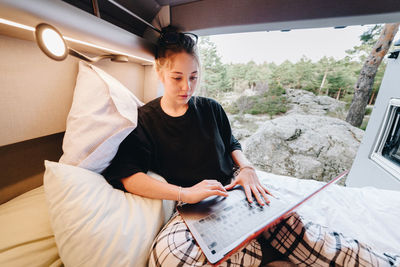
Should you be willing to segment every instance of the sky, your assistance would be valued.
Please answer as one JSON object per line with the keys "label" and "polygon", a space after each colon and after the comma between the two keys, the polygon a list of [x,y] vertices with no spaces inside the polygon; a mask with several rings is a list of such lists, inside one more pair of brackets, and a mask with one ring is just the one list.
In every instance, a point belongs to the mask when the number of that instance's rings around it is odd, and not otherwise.
{"label": "sky", "polygon": [[[223,63],[246,63],[253,59],[256,63],[271,62],[279,64],[286,60],[290,60],[292,63],[296,62],[304,55],[313,61],[317,61],[324,56],[330,57],[331,56],[337,59],[341,59],[346,56],[345,51],[361,43],[359,37],[362,33],[368,29],[371,25],[365,25],[363,26],[349,26],[343,29],[326,28],[308,29],[292,30],[288,32],[275,31],[267,32],[255,32],[247,33],[227,34],[210,36],[210,40],[216,44],[218,53]],[[400,36],[398,32],[394,40],[398,40]]]}

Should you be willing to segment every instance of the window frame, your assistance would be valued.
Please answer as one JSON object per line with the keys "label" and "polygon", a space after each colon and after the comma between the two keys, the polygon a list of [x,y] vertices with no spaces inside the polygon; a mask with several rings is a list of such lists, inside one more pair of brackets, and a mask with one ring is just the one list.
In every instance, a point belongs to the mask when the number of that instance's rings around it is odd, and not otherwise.
{"label": "window frame", "polygon": [[395,163],[383,155],[382,152],[388,137],[394,123],[400,123],[400,116],[397,116],[396,122],[395,120],[397,111],[400,109],[400,99],[396,98],[392,98],[389,102],[387,109],[385,113],[384,119],[380,129],[378,137],[375,141],[374,147],[370,155],[370,159],[376,163],[386,171],[390,173],[393,177],[400,181],[400,164]]}

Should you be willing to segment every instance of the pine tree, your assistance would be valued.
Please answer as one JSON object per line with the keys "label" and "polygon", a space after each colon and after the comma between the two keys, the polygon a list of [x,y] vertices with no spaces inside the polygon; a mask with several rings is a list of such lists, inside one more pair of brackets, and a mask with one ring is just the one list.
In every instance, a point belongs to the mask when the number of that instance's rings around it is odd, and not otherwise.
{"label": "pine tree", "polygon": [[[361,71],[357,82],[354,89],[354,94],[346,120],[348,122],[353,126],[360,127],[362,123],[365,112],[365,110],[373,90],[373,83],[379,67],[384,57],[388,51],[392,43],[394,37],[398,30],[400,23],[395,23],[391,24],[385,24],[377,41],[365,62]],[[361,38],[364,44],[371,40],[374,35],[372,34],[363,34]]]}
{"label": "pine tree", "polygon": [[211,41],[209,37],[201,37],[199,44],[200,55],[202,64],[202,77],[200,93],[198,94],[211,97],[217,97],[222,92],[230,90],[231,85],[228,79],[227,71],[226,66],[222,64],[220,56],[217,53],[217,49],[215,44]]}

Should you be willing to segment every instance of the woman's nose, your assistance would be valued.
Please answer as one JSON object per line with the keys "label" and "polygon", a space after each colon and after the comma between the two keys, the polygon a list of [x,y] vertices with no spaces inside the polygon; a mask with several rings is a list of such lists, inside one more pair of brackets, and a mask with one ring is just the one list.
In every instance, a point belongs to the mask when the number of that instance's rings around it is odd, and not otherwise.
{"label": "woman's nose", "polygon": [[182,88],[183,90],[188,91],[192,88],[191,87],[189,79],[183,79],[182,82],[183,83]]}

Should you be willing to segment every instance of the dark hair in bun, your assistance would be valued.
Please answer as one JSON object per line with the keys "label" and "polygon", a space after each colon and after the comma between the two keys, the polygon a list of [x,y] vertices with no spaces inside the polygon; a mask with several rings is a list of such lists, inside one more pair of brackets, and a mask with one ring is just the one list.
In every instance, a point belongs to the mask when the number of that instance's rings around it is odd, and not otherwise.
{"label": "dark hair in bun", "polygon": [[166,57],[167,52],[170,51],[175,53],[184,52],[191,54],[196,53],[196,47],[198,36],[192,33],[184,33],[180,31],[178,27],[170,25],[162,29],[160,36],[157,42],[156,59]]}
{"label": "dark hair in bun", "polygon": [[198,37],[192,33],[181,32],[178,27],[171,25],[163,28],[157,42],[157,46],[155,58],[155,67],[158,72],[163,68],[169,66],[170,61],[170,57],[178,53],[185,52],[190,55],[194,57],[198,64],[200,65],[200,62],[196,46]]}

